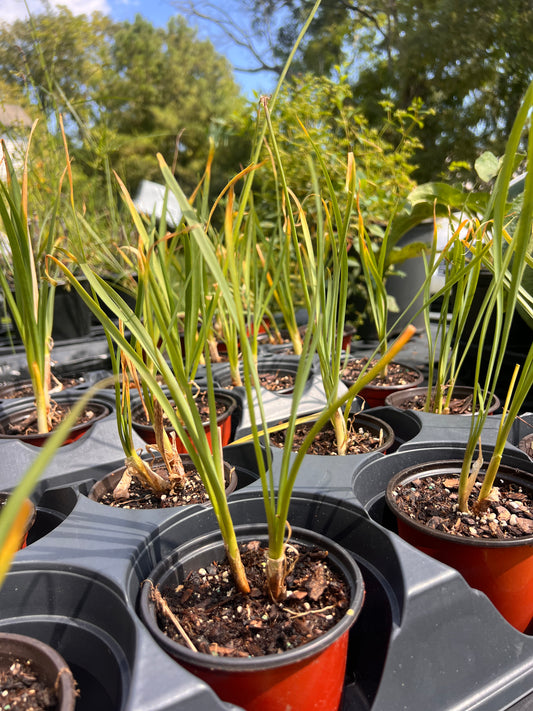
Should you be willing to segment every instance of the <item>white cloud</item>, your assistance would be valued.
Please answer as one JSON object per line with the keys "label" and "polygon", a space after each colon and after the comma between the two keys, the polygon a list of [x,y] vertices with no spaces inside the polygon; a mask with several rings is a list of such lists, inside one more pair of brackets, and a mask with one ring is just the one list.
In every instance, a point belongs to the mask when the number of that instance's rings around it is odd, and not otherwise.
{"label": "white cloud", "polygon": [[[31,14],[38,14],[46,10],[43,4],[40,0],[7,0],[2,0],[2,11],[0,15],[0,21],[9,24],[19,19],[23,20],[28,18],[28,9]],[[108,0],[51,0],[51,6],[62,5],[68,8],[74,14],[85,14],[89,15],[95,11],[99,11],[105,14],[110,14],[111,8]]]}

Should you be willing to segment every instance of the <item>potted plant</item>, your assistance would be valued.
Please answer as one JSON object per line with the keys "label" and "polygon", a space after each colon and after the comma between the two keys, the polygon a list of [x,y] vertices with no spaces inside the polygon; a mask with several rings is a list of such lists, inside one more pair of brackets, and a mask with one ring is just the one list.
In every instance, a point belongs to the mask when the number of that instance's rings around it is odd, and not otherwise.
{"label": "potted plant", "polygon": [[[507,194],[520,138],[528,121],[533,99],[533,83],[529,88],[517,115],[483,223],[491,222],[490,267],[493,275],[481,324],[474,390],[474,407],[463,461],[439,463],[399,473],[390,481],[387,490],[388,501],[399,517],[402,533],[426,551],[458,568],[468,581],[485,592],[510,623],[524,632],[533,617],[529,587],[532,577],[529,572],[531,532],[518,513],[504,515],[507,508],[512,512],[527,510],[530,491],[528,476],[522,477],[515,467],[510,471],[505,468],[504,449],[512,426],[533,383],[533,346],[529,351],[519,376],[515,370],[503,408],[494,448],[486,467],[479,443],[488,414],[490,401],[506,352],[507,341],[515,309],[519,301],[526,310],[531,307],[521,295],[521,283],[529,249],[533,212],[533,182],[530,174],[526,180],[523,204],[513,236],[506,245]],[[406,514],[403,493],[407,480],[411,487],[430,481],[433,489],[429,499],[433,514],[429,522],[421,523],[417,509]],[[492,341],[489,368],[484,378],[480,376],[481,356],[490,318],[495,314],[495,334]],[[528,162],[532,157],[533,143],[530,137],[528,145]],[[442,482],[445,486],[440,504],[436,504]],[[422,498],[418,492],[409,497],[412,503]],[[464,560],[452,558],[458,552]]]}
{"label": "potted plant", "polygon": [[[244,385],[252,421],[253,441],[263,489],[266,526],[261,532],[252,530],[253,541],[259,537],[267,548],[265,582],[268,593],[266,604],[280,610],[287,602],[286,588],[295,559],[290,560],[295,546],[287,538],[287,513],[296,476],[306,449],[316,433],[344,403],[353,398],[360,383],[343,395],[335,398],[320,415],[295,458],[287,451],[275,481],[268,445],[263,459],[261,430],[265,431],[265,419],[261,400],[259,380],[243,302],[233,296],[240,287],[235,245],[240,232],[244,210],[251,185],[251,177],[247,178],[241,194],[241,202],[236,206],[233,185],[227,190],[224,227],[227,264],[221,265],[215,244],[209,240],[197,214],[175,180],[169,168],[160,157],[161,167],[166,183],[178,199],[189,234],[202,256],[202,262],[195,265],[200,271],[205,264],[218,288],[226,310],[235,324],[242,352]],[[135,343],[128,341],[115,323],[105,316],[95,300],[82,287],[66,266],[61,267],[65,275],[103,324],[110,337],[133,364],[184,443],[207,489],[219,527],[236,594],[248,596],[251,587],[236,534],[232,524],[223,480],[222,453],[214,419],[210,418],[211,450],[189,387],[188,377],[183,368],[172,368],[159,347],[162,342],[168,350],[179,348],[171,332],[172,320],[168,320],[158,298],[160,288],[155,275],[148,266],[146,276],[155,303],[153,328],[144,323],[112,289],[83,262],[79,266],[97,298],[103,301],[128,328]],[[342,593],[339,604],[331,608],[339,618],[334,649],[346,649],[348,627],[356,616],[363,599],[361,580],[351,558],[340,555],[333,568],[353,576],[346,594]],[[318,291],[310,300],[311,325],[307,330],[294,387],[292,409],[287,436],[292,437],[298,412],[298,402],[306,383],[318,338],[315,325],[318,312]],[[293,672],[295,659],[298,667],[319,655],[329,657],[333,654],[312,645],[302,650],[274,656],[266,667],[276,667],[286,659]],[[214,381],[208,346],[204,344],[205,373],[210,404],[214,401]],[[160,596],[146,585],[146,609],[152,611]],[[195,653],[194,657],[210,669],[219,661],[210,654]],[[343,677],[343,664],[335,651],[333,662],[336,680]],[[303,547],[297,557],[305,558],[304,551],[309,539],[308,534],[294,533]],[[327,704],[333,708],[340,698],[340,687],[329,693]],[[203,323],[210,307],[209,301],[201,300],[201,318]],[[263,666],[261,661],[250,659],[244,664],[251,669]],[[316,602],[321,610],[324,602],[319,586],[316,593]],[[233,682],[232,691],[239,691],[243,685]],[[398,347],[389,350],[387,357],[393,358]],[[304,675],[307,686],[315,675]],[[139,276],[140,289],[144,278],[141,272]],[[192,549],[198,548],[199,542],[193,542]],[[161,375],[164,388],[155,374]],[[256,403],[259,414],[256,419]]]}
{"label": "potted plant", "polygon": [[[0,423],[3,437],[23,438],[35,444],[41,444],[51,430],[68,410],[75,397],[66,393],[56,394],[62,388],[59,382],[52,386],[51,360],[53,315],[55,282],[46,272],[45,255],[53,249],[55,222],[58,206],[56,200],[49,217],[42,227],[37,254],[34,249],[28,223],[28,191],[27,187],[28,153],[31,142],[30,137],[22,179],[20,185],[5,145],[3,149],[7,180],[0,187],[0,216],[9,246],[9,255],[5,255],[11,266],[12,286],[5,271],[0,271],[0,285],[23,343],[35,404],[19,403],[4,406]],[[95,400],[89,406],[68,440],[77,439],[91,424],[109,414],[110,410],[104,403]],[[52,389],[54,393],[54,401],[50,402]]]}
{"label": "potted plant", "polygon": [[[394,259],[403,259],[421,255],[428,247],[422,243],[412,243],[408,249],[398,250],[393,247],[401,232],[396,225],[402,220],[395,221],[395,216],[387,224],[380,247],[377,251],[366,229],[361,211],[358,206],[358,254],[366,288],[369,307],[375,327],[378,343],[377,352],[382,355],[387,351],[388,334],[394,330],[396,324],[390,325],[390,315],[399,309],[387,291],[387,276]],[[362,390],[361,395],[370,407],[383,405],[387,396],[395,391],[403,392],[417,386],[423,382],[423,375],[419,369],[393,362],[378,373],[377,377]],[[371,358],[354,356],[342,365],[342,380],[347,384],[353,383],[360,373],[365,371]],[[398,318],[397,322],[406,319],[410,305]],[[422,283],[415,293],[414,301],[423,288]],[[394,254],[399,252],[400,256]]]}
{"label": "potted plant", "polygon": [[[115,398],[118,433],[125,456],[125,466],[109,474],[94,487],[91,496],[118,505],[125,501],[130,508],[142,501],[142,508],[159,507],[207,500],[207,494],[198,478],[194,457],[181,456],[199,446],[221,458],[230,430],[220,423],[220,418],[208,418],[204,423],[195,398],[198,389],[194,381],[206,342],[207,327],[197,328],[198,316],[203,324],[209,323],[213,307],[211,299],[202,301],[205,283],[205,269],[195,244],[182,232],[186,266],[195,265],[194,275],[182,284],[174,284],[171,276],[177,269],[174,255],[180,246],[176,241],[177,234],[167,233],[163,223],[157,231],[153,224],[147,229],[123,183],[119,180],[123,196],[138,232],[137,246],[129,248],[136,260],[138,287],[133,311],[120,293],[87,265],[81,234],[86,224],[76,212],[71,189],[72,219],[78,230],[78,241],[72,246],[79,254],[69,253],[69,261],[79,264],[91,293],[64,263],[51,257],[101,324],[106,335],[115,381]],[[159,457],[151,462],[137,451],[133,439],[135,424],[131,393],[134,388],[139,395],[139,407],[146,415],[149,433],[147,451],[155,451]],[[195,338],[191,338],[186,328],[184,340],[179,338],[180,308],[193,316]],[[219,459],[222,485],[235,488],[236,480],[234,470]],[[211,388],[206,390],[209,409],[215,411],[216,393],[211,379]],[[231,417],[234,401],[224,393],[226,408],[225,417]],[[204,435],[195,437],[195,432],[200,429]],[[174,427],[177,418],[180,423],[179,428]],[[174,418],[168,418],[169,411],[174,413]],[[123,324],[129,325],[127,335]]]}
{"label": "potted plant", "polygon": [[[472,308],[477,290],[478,281],[483,262],[492,246],[485,236],[485,229],[477,218],[462,220],[453,232],[441,252],[437,253],[437,227],[435,222],[434,237],[430,253],[426,263],[426,279],[424,285],[424,303],[423,312],[428,350],[428,381],[426,387],[415,387],[406,392],[394,392],[387,395],[384,403],[405,409],[413,409],[439,414],[462,414],[471,412],[473,389],[458,385],[458,378],[469,353],[469,349],[481,327],[489,297],[472,316]],[[444,271],[444,285],[435,294],[431,294],[431,281],[434,273]],[[433,303],[441,300],[436,329],[433,329],[431,311]],[[499,399],[494,394],[490,411],[495,411],[499,406]]]}

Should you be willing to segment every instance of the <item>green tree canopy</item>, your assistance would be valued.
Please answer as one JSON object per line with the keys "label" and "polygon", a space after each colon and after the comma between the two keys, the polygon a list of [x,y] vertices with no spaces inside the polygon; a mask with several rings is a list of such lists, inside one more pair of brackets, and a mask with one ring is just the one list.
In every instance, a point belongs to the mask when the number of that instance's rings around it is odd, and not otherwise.
{"label": "green tree canopy", "polygon": [[19,88],[43,118],[51,135],[58,136],[58,115],[63,116],[77,172],[86,178],[85,194],[94,194],[94,181],[102,180],[113,167],[134,193],[141,178],[161,181],[156,155],[160,151],[170,165],[174,159],[178,135],[177,176],[185,190],[192,189],[202,174],[208,153],[210,135],[223,136],[214,166],[220,176],[231,165],[232,170],[246,154],[246,143],[242,141],[240,153],[232,139],[232,114],[240,108],[242,100],[227,60],[207,41],[201,41],[181,17],[173,17],[165,28],[157,28],[139,16],[132,22],[114,23],[102,14],[74,15],[66,8],[61,7],[35,16],[28,22],[17,21],[11,25],[0,25],[0,65],[4,79],[8,84]]}
{"label": "green tree canopy", "polygon": [[[485,149],[501,154],[522,95],[533,75],[533,54],[530,49],[533,32],[533,5],[527,0],[477,0],[467,3],[457,0],[323,0],[292,68],[293,73],[308,71],[330,75],[336,65],[349,64],[356,101],[371,122],[379,121],[381,100],[389,100],[400,109],[407,109],[414,98],[420,98],[426,108],[435,110],[435,115],[427,119],[418,134],[423,146],[423,153],[414,158],[419,165],[416,178],[422,181],[443,176],[465,178],[473,173],[473,161]],[[297,33],[313,4],[312,0],[255,0],[251,3],[241,0],[242,16],[249,7],[249,22],[257,31],[268,27],[271,53],[262,61],[265,69],[279,67],[292,46]],[[197,15],[210,2],[195,2]],[[454,169],[467,162],[469,170]]]}

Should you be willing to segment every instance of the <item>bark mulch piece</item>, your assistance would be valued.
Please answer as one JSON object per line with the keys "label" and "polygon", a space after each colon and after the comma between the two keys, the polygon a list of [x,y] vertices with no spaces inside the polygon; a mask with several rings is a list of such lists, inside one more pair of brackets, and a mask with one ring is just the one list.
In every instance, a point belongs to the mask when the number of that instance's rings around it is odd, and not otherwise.
{"label": "bark mulch piece", "polygon": [[[377,435],[365,426],[354,426],[348,420],[348,444],[346,454],[361,454],[376,450],[383,444],[384,432]],[[307,453],[318,455],[338,455],[334,430],[329,422],[316,436]],[[298,451],[302,444],[313,423],[300,424],[296,428],[293,443],[293,451]],[[286,430],[280,430],[270,434],[270,442],[277,447],[284,447]]]}
{"label": "bark mulch piece", "polygon": [[394,493],[396,503],[400,509],[413,519],[433,529],[462,537],[493,539],[511,539],[533,534],[533,498],[519,486],[497,478],[488,506],[481,510],[477,510],[476,499],[481,483],[480,479],[475,484],[468,513],[461,513],[457,509],[459,477],[455,476],[428,476],[413,480],[407,485],[397,488]]}
{"label": "bark mulch piece", "polygon": [[165,601],[198,651],[219,656],[245,657],[277,654],[309,642],[333,626],[344,614],[350,603],[350,590],[345,580],[327,564],[327,551],[290,544],[287,553],[290,565],[294,566],[287,578],[287,592],[284,600],[273,602],[265,591],[265,551],[258,540],[240,546],[251,589],[250,595],[242,595],[236,590],[227,562],[214,563],[189,574],[183,583],[174,588],[169,586],[160,591],[152,590],[158,609],[158,622],[162,630],[175,641],[186,646],[184,638],[168,615],[162,612],[161,595]]}

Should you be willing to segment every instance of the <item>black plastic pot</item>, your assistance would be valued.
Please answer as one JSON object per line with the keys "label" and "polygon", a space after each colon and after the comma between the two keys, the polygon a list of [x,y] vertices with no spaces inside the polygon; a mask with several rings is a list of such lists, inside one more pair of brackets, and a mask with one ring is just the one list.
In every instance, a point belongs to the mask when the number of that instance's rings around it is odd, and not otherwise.
{"label": "black plastic pot", "polygon": [[[50,646],[37,639],[24,635],[4,633],[0,633],[0,669],[7,670],[17,659],[24,664],[28,659],[31,663],[32,669],[39,680],[55,691],[57,698],[57,711],[73,711],[76,703],[76,688],[73,676],[64,659]],[[11,707],[3,706],[7,709]]]}
{"label": "black plastic pot", "polygon": [[[18,424],[22,423],[35,412],[35,405],[31,404],[25,398],[21,400],[3,401],[0,406],[0,440],[15,440],[42,447],[49,437],[49,433],[21,434],[8,434],[8,428],[10,423]],[[72,427],[69,434],[65,440],[64,444],[68,444],[78,439],[99,421],[109,416],[112,410],[108,399],[96,395],[86,404],[86,409],[93,411],[93,417],[86,422],[80,423]],[[66,390],[56,394],[53,398],[57,403],[72,404],[78,399],[76,393]]]}
{"label": "black plastic pot", "polygon": [[[277,375],[281,377],[286,376],[290,378],[295,378],[298,369],[299,359],[291,356],[279,357],[272,356],[260,359],[257,364],[257,369],[259,376],[264,375]],[[231,372],[228,365],[224,365],[216,370],[215,378],[219,386],[223,388],[232,388]],[[291,396],[293,389],[292,385],[285,388],[274,390],[270,390],[280,396],[284,395]],[[311,382],[314,372],[312,367],[308,377],[308,383]],[[242,376],[243,370],[241,365],[240,370]]]}
{"label": "black plastic pot", "polygon": [[54,312],[52,332],[52,338],[56,341],[61,341],[79,338],[88,336],[91,332],[92,318],[92,313],[76,290],[61,284],[56,287],[54,302]]}
{"label": "black plastic pot", "polygon": [[[393,447],[395,440],[395,435],[393,429],[387,422],[365,412],[358,411],[356,402],[354,414],[349,419],[348,425],[353,430],[361,428],[372,436],[378,439],[381,443],[370,451],[377,452],[387,452]],[[329,454],[336,456],[336,452],[333,451]],[[313,452],[308,452],[309,456],[313,456]],[[311,420],[309,427],[314,423]]]}
{"label": "black plastic pot", "polygon": [[[155,605],[151,597],[151,585],[162,588],[167,585],[177,585],[185,580],[189,571],[209,566],[211,562],[225,558],[224,545],[218,532],[197,538],[181,546],[169,557],[160,562],[143,586],[140,599],[140,614],[151,633],[164,650],[209,684],[223,700],[241,706],[249,711],[278,711],[289,708],[300,711],[338,707],[342,691],[349,630],[359,614],[364,600],[364,585],[362,575],[354,560],[341,548],[321,535],[293,527],[290,542],[327,549],[329,563],[343,575],[351,588],[350,608],[345,616],[328,632],[300,647],[278,654],[252,658],[220,657],[195,652],[175,642],[159,630]],[[264,545],[266,538],[266,525],[260,524],[241,527],[237,530],[238,541],[243,542],[259,539]]]}
{"label": "black plastic pot", "polygon": [[80,693],[75,711],[118,711],[124,708],[129,689],[136,648],[134,626],[131,615],[115,590],[96,575],[57,562],[53,567],[47,564],[22,566],[16,564],[0,590],[0,632],[30,635],[53,647],[65,660],[78,684]]}

